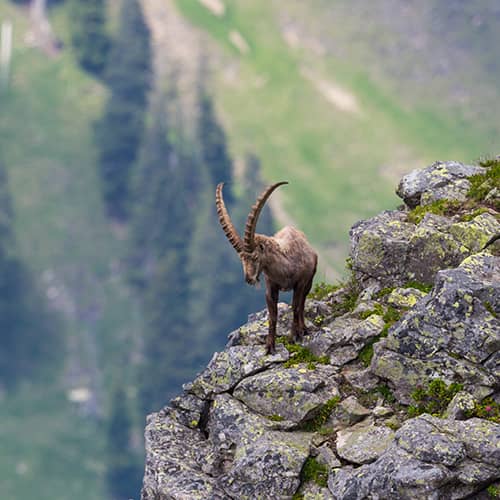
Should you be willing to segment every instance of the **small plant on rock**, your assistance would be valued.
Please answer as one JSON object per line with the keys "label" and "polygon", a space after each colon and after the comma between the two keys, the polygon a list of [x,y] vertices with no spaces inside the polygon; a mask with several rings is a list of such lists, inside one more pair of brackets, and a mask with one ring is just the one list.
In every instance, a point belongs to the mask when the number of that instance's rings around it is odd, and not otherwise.
{"label": "small plant on rock", "polygon": [[434,379],[429,384],[427,388],[420,386],[410,394],[412,398],[415,401],[416,405],[410,405],[407,410],[410,417],[415,417],[424,413],[428,413],[434,416],[441,416],[454,396],[463,389],[462,384],[456,383],[452,383],[448,386],[442,379]]}
{"label": "small plant on rock", "polygon": [[336,285],[328,284],[324,282],[319,282],[321,283],[316,283],[312,291],[308,294],[308,298],[316,300],[322,300],[326,298],[329,294],[341,288],[341,284]]}
{"label": "small plant on rock", "polygon": [[322,487],[327,487],[328,474],[328,470],[326,466],[319,463],[316,459],[312,457],[308,457],[305,462],[301,472],[301,476],[302,482],[314,481],[317,484]]}
{"label": "small plant on rock", "polygon": [[284,419],[285,418],[280,415],[274,414],[267,417],[267,418],[272,421],[276,422],[280,422],[284,420]]}
{"label": "small plant on rock", "polygon": [[432,289],[433,285],[431,284],[427,284],[416,281],[408,281],[404,286],[404,288],[412,288],[421,291],[425,293],[429,293]]}
{"label": "small plant on rock", "polygon": [[485,173],[472,176],[468,179],[471,185],[467,196],[477,202],[482,202],[487,204],[491,204],[496,210],[500,210],[500,205],[497,199],[490,202],[486,201],[487,195],[494,189],[500,189],[500,158],[491,159],[484,159],[479,162],[481,166],[486,168]]}
{"label": "small plant on rock", "polygon": [[460,202],[452,200],[438,200],[426,205],[420,205],[415,208],[408,213],[407,218],[408,222],[419,224],[427,213],[431,213],[436,215],[447,216],[453,215],[458,212],[461,206]]}
{"label": "small plant on rock", "polygon": [[468,418],[475,417],[482,418],[498,424],[500,424],[500,404],[494,401],[493,398],[489,397],[480,402],[476,403],[474,409],[466,413]]}
{"label": "small plant on rock", "polygon": [[291,355],[288,361],[287,361],[282,365],[286,368],[290,368],[296,366],[301,363],[306,363],[308,369],[314,369],[317,363],[322,364],[329,364],[330,360],[329,355],[316,356],[307,348],[299,344],[292,343],[285,337],[278,337],[276,342],[282,343]]}
{"label": "small plant on rock", "polygon": [[319,411],[314,418],[302,424],[301,429],[308,432],[314,432],[322,430],[323,426],[324,426],[333,410],[341,400],[340,396],[335,396],[327,401]]}
{"label": "small plant on rock", "polygon": [[490,498],[495,499],[500,499],[500,486],[490,485],[486,490]]}

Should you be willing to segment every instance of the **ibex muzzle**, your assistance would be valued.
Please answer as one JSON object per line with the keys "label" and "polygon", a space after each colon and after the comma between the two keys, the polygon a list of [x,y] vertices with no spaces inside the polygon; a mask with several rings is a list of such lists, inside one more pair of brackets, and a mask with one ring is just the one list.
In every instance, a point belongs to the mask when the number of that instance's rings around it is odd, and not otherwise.
{"label": "ibex muzzle", "polygon": [[226,236],[240,257],[242,264],[246,282],[254,286],[259,280],[260,273],[264,274],[266,285],[266,301],[269,314],[269,331],[266,341],[267,353],[275,353],[275,345],[277,314],[277,305],[279,297],[279,291],[293,290],[292,308],[293,312],[293,320],[291,336],[294,341],[301,339],[306,331],[304,320],[304,311],[305,299],[311,288],[317,265],[317,255],[302,232],[290,226],[286,226],[273,236],[268,236],[255,233],[259,215],[267,200],[275,189],[288,182],[280,182],[269,186],[263,191],[251,209],[247,219],[243,240],[231,221],[222,196],[223,182],[218,185],[216,191],[216,204],[219,220]]}

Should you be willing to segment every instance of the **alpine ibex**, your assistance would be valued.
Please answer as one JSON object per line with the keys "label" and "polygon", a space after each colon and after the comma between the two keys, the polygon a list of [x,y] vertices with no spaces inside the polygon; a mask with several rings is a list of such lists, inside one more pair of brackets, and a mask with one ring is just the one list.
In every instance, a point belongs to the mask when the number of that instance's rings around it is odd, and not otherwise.
{"label": "alpine ibex", "polygon": [[269,316],[269,329],[266,341],[267,354],[274,353],[279,292],[293,290],[292,308],[293,312],[293,321],[291,334],[292,340],[299,340],[307,333],[304,321],[304,311],[305,299],[311,288],[317,264],[317,255],[302,232],[290,226],[286,226],[273,236],[255,234],[258,218],[267,200],[275,189],[288,182],[280,182],[269,186],[263,191],[251,209],[247,219],[243,241],[234,226],[227,211],[222,194],[223,183],[218,184],[216,191],[216,204],[219,220],[226,236],[240,257],[243,267],[246,282],[251,285],[255,285],[259,280],[260,272],[264,274],[266,285],[266,300]]}

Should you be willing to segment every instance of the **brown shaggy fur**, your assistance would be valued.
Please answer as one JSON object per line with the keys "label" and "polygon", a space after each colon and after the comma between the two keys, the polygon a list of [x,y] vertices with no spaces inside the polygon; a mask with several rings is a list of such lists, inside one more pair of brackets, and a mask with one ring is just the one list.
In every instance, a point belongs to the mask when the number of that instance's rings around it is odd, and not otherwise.
{"label": "brown shaggy fur", "polygon": [[[254,234],[250,241],[243,242],[234,227],[226,211],[222,197],[222,184],[217,187],[216,199],[219,219],[226,235],[237,252],[242,262],[246,282],[254,286],[259,280],[260,273],[264,274],[266,285],[266,301],[269,314],[269,329],[266,341],[267,353],[275,353],[275,345],[277,314],[277,305],[280,291],[293,290],[292,308],[293,312],[293,320],[291,336],[294,341],[301,339],[306,331],[304,320],[304,308],[306,297],[310,290],[317,265],[317,255],[302,232],[290,226],[286,226],[273,236]],[[261,208],[276,185],[267,188],[260,197],[258,202],[252,209],[248,218],[254,228]]]}

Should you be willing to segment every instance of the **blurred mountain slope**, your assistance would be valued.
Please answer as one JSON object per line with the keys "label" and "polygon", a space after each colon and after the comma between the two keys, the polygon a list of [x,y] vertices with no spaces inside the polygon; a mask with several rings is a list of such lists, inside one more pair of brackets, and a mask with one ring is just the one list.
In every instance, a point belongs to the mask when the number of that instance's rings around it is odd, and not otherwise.
{"label": "blurred mountain slope", "polygon": [[[359,0],[352,2],[317,0],[309,2],[292,1],[180,0],[174,3],[178,10],[192,25],[191,36],[177,38],[177,43],[160,49],[166,54],[178,53],[181,60],[193,60],[199,53],[210,58],[215,93],[230,137],[233,153],[240,158],[249,148],[261,156],[267,181],[285,178],[292,182],[283,195],[281,211],[302,227],[322,249],[324,257],[339,270],[345,250],[348,228],[355,220],[380,210],[393,197],[391,185],[404,172],[442,158],[456,158],[469,162],[484,154],[495,153],[496,139],[500,135],[498,88],[500,78],[497,61],[499,8],[496,2],[401,2],[382,0],[375,4]],[[173,4],[156,0],[145,0],[145,4]]]}

